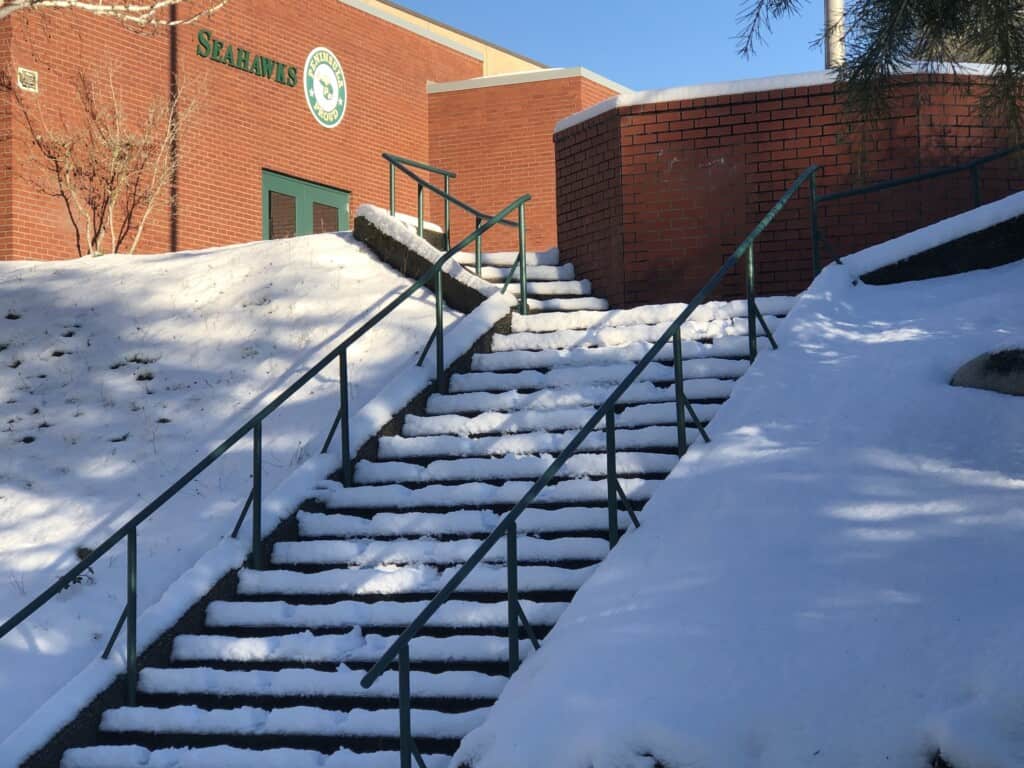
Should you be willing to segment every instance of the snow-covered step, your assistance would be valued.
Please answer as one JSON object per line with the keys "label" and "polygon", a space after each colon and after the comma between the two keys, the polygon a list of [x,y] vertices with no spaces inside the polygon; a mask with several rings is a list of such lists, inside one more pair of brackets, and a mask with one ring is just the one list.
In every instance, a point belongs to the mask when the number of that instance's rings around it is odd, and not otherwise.
{"label": "snow-covered step", "polygon": [[[306,630],[321,629],[349,629],[353,627],[388,627],[403,630],[428,604],[426,600],[403,602],[382,601],[370,603],[354,600],[345,600],[327,604],[298,604],[282,601],[212,601],[207,608],[206,623],[211,628],[290,628]],[[444,603],[427,622],[427,628],[447,628],[476,629],[499,628],[507,625],[508,614],[506,602],[481,603],[455,599]],[[567,603],[521,600],[522,607],[533,626],[552,626],[567,607]]]}
{"label": "snow-covered step", "polygon": [[[512,332],[548,332],[574,329],[578,330],[639,325],[665,324],[675,320],[686,308],[686,304],[672,303],[657,305],[647,305],[630,309],[618,309],[603,311],[583,311],[559,314],[540,314],[512,317]],[[745,318],[747,314],[747,304],[745,300],[706,302],[691,314],[690,322],[699,323]],[[762,297],[757,300],[758,308],[765,317],[788,315],[797,298],[780,296],[776,297]]]}
{"label": "snow-covered step", "polygon": [[[392,436],[380,438],[378,450],[381,459],[410,459],[446,456],[477,457],[535,453],[557,453],[564,449],[576,433],[535,431],[530,432],[480,437],[466,437],[450,435],[438,435],[419,437]],[[675,426],[653,426],[634,429],[616,428],[617,450],[672,450],[677,448],[678,434]],[[582,451],[601,451],[605,449],[606,437],[600,428],[585,437],[578,449]],[[691,444],[701,437],[696,429],[688,428],[686,432],[687,442]]]}
{"label": "snow-covered step", "polygon": [[[445,536],[483,536],[488,534],[500,523],[501,515],[489,509],[463,509],[443,513],[407,512],[379,512],[370,518],[300,511],[297,516],[300,536],[309,538]],[[599,507],[564,507],[557,509],[526,508],[517,521],[517,529],[524,534],[539,534],[569,531],[595,531],[605,535],[608,525],[608,511]],[[620,527],[626,526],[628,518],[625,513],[620,511]]]}
{"label": "snow-covered step", "polygon": [[[542,430],[547,431],[565,430],[582,426],[598,408],[579,407],[537,411],[487,412],[472,416],[453,414],[437,416],[407,416],[402,426],[402,435],[408,437],[435,435],[449,435],[472,436],[526,432]],[[676,423],[676,408],[674,402],[664,402],[628,406],[617,415],[616,424],[625,428],[672,424]],[[712,403],[695,403],[692,407],[698,418],[704,423],[711,419],[719,406]]]}
{"label": "snow-covered step", "polygon": [[[229,734],[239,736],[304,736],[335,737],[398,736],[399,716],[397,709],[336,711],[310,707],[290,707],[268,710],[252,707],[207,710],[194,706],[176,706],[167,708],[145,707],[125,707],[110,709],[103,713],[100,729],[108,733],[185,734]],[[447,713],[424,709],[413,709],[414,735],[428,738],[445,739],[460,738],[482,723],[488,708],[468,712]]]}
{"label": "snow-covered step", "polygon": [[[375,663],[395,640],[395,635],[363,634],[356,629],[341,635],[316,635],[309,631],[265,637],[239,637],[219,635],[185,635],[175,638],[171,659],[177,663],[196,662],[214,664],[300,664]],[[418,636],[409,643],[410,659],[413,663],[438,662],[503,662],[508,658],[508,642],[506,638],[494,635],[458,635],[445,637]],[[532,644],[525,639],[519,646],[523,658],[532,651]]]}
{"label": "snow-covered step", "polygon": [[[358,485],[375,485],[395,483],[412,484],[480,480],[536,479],[554,462],[554,455],[542,454],[526,456],[509,455],[498,458],[467,458],[436,460],[425,466],[413,463],[360,461],[356,466],[355,479]],[[661,453],[624,452],[617,452],[617,471],[622,476],[668,474],[678,462],[678,457]],[[577,453],[566,461],[556,474],[557,478],[602,477],[607,473],[607,458],[605,454],[593,453]]]}
{"label": "snow-covered step", "polygon": [[[527,282],[527,296],[540,298],[553,297],[588,297],[591,293],[591,284],[589,280]],[[508,291],[516,296],[520,295],[520,286],[518,282],[509,282]]]}
{"label": "snow-covered step", "polygon": [[[518,257],[518,252],[493,252],[482,254],[481,263],[484,267],[512,268]],[[552,249],[547,251],[526,253],[526,262],[529,275],[529,266],[559,266],[559,254],[558,249]],[[461,265],[470,267],[475,266],[475,255],[471,252],[464,251],[457,254],[455,258]]]}
{"label": "snow-covered step", "polygon": [[[368,689],[360,685],[363,673],[342,665],[336,671],[328,672],[310,669],[258,670],[227,670],[197,667],[185,668],[144,668],[140,671],[139,689],[143,694],[157,695],[303,697],[398,698],[399,680],[397,671],[387,671]],[[449,671],[438,674],[414,671],[409,675],[412,688],[418,698],[496,699],[508,678],[468,671]]]}
{"label": "snow-covered step", "polygon": [[[637,342],[655,343],[669,328],[668,322],[652,325],[617,326],[584,330],[565,330],[546,332],[525,332],[497,335],[493,338],[491,348],[493,352],[516,350],[541,350],[619,346]],[[682,339],[695,341],[723,336],[748,336],[748,325],[746,317],[708,323],[687,323],[681,329]],[[774,332],[781,320],[773,316],[766,319],[766,324]],[[759,323],[756,331],[760,337],[767,336]]]}
{"label": "snow-covered step", "polygon": [[[514,351],[479,353],[472,357],[472,370],[482,372],[513,371],[562,367],[575,367],[637,362],[652,348],[650,343],[637,342],[630,344],[607,348],[581,348],[534,351]],[[709,345],[690,340],[682,342],[682,351],[684,360],[713,357],[722,358],[743,358],[749,355],[748,341],[746,337],[715,338]],[[673,345],[667,344],[658,351],[655,360],[662,361],[673,361]],[[763,349],[771,349],[765,343]]]}
{"label": "snow-covered step", "polygon": [[609,305],[606,299],[590,296],[563,298],[533,299],[528,296],[528,309],[530,313],[555,312],[568,312],[582,310],[607,310]]}
{"label": "snow-covered step", "polygon": [[[260,750],[225,746],[184,748],[149,749],[136,745],[106,745],[73,749],[65,751],[60,768],[395,768],[400,762],[399,753],[386,751],[358,753],[341,748],[328,756],[319,751],[285,748]],[[447,768],[452,758],[448,755],[427,755],[422,756],[427,768]]]}
{"label": "snow-covered step", "polygon": [[[455,509],[488,505],[512,505],[518,503],[533,486],[533,481],[509,481],[498,485],[479,482],[454,485],[437,485],[420,488],[409,488],[403,485],[359,486],[347,488],[337,482],[323,481],[316,485],[312,498],[326,504],[328,508],[341,510],[346,509],[372,510],[379,509],[415,509],[442,508]],[[606,501],[607,497],[607,483],[603,480],[572,479],[551,483],[542,490],[533,501],[537,503],[585,503]],[[620,483],[625,493],[633,500],[647,500],[654,491],[654,481],[627,477],[621,479]]]}
{"label": "snow-covered step", "polygon": [[[544,266],[540,265],[528,266],[527,271],[528,282],[539,281],[570,281],[575,279],[575,272],[572,264],[564,264],[556,266]],[[502,283],[512,271],[512,281],[519,280],[519,270],[506,267],[483,267],[480,277],[486,280],[497,283]]]}
{"label": "snow-covered step", "polygon": [[[480,545],[480,539],[469,539],[439,541],[427,539],[367,540],[359,539],[296,541],[277,542],[272,550],[272,563],[278,566],[321,565],[371,567],[412,564],[448,565],[465,563]],[[601,538],[568,537],[553,539],[517,536],[518,562],[523,563],[552,563],[568,561],[600,561],[608,553],[608,541]],[[484,558],[485,563],[506,563],[505,547],[493,547]]]}
{"label": "snow-covered step", "polygon": [[[328,569],[311,573],[286,570],[240,571],[238,592],[241,596],[274,595],[392,595],[437,593],[454,575],[459,567],[436,568],[424,565],[351,569]],[[573,568],[539,565],[523,565],[518,567],[519,589],[524,592],[562,591],[578,589],[596,566]],[[487,564],[479,566],[468,575],[456,592],[504,592],[507,588],[507,571],[504,565]]]}
{"label": "snow-covered step", "polygon": [[[486,412],[505,412],[525,410],[543,411],[603,404],[615,389],[615,384],[582,385],[559,388],[546,388],[525,394],[517,391],[497,392],[477,392],[430,396],[426,405],[427,415],[470,414]],[[617,402],[622,405],[664,402],[675,402],[675,386],[658,386],[648,381],[638,381],[628,388]],[[730,379],[684,379],[684,394],[691,400],[725,400],[731,393],[735,381]]]}
{"label": "snow-covered step", "polygon": [[[618,384],[632,371],[633,365],[628,363],[553,368],[547,371],[525,370],[510,372],[473,372],[453,375],[449,382],[449,392],[454,394],[480,391],[499,392],[515,390],[540,390],[554,388],[579,387],[582,381],[591,384]],[[742,376],[749,367],[749,361],[742,359],[701,358],[686,361],[683,367],[684,379],[701,379],[705,378],[736,379]],[[674,383],[674,369],[671,364],[652,362],[641,373],[636,382]]]}

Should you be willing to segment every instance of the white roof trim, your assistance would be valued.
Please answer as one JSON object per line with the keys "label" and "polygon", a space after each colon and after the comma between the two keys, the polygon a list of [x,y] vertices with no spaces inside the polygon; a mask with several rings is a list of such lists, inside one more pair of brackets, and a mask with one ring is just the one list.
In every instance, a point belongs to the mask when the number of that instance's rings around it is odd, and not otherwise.
{"label": "white roof trim", "polygon": [[[587,109],[561,120],[555,127],[555,134],[617,108],[697,99],[830,84],[836,80],[833,71],[815,71],[796,74],[683,86],[660,90],[637,91],[610,98]],[[939,74],[986,75],[992,71],[989,65],[964,63],[954,65],[932,64],[921,64],[908,67],[902,74],[926,73]]]}
{"label": "white roof trim", "polygon": [[470,47],[450,38],[436,33],[425,27],[361,0],[338,0],[343,4],[364,12],[428,39],[457,51],[480,61],[484,61],[484,54],[481,50]]}
{"label": "white roof trim", "polygon": [[621,94],[632,94],[631,89],[582,67],[570,67],[566,68],[552,68],[489,76],[442,83],[427,83],[427,94],[441,93],[518,84],[575,77],[582,77],[604,86]]}

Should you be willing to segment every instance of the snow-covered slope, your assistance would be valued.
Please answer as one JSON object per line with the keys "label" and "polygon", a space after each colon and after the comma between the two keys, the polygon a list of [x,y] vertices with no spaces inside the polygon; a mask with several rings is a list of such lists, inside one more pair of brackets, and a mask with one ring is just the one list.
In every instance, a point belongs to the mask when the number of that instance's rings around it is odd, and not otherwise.
{"label": "snow-covered slope", "polygon": [[[78,544],[96,545],[340,341],[346,333],[409,284],[344,233],[246,245],[197,253],[99,258],[60,263],[0,263],[0,615],[8,617],[75,563]],[[37,615],[28,628],[0,640],[0,691],[19,690],[0,707],[0,740],[58,687],[99,655],[124,602],[124,554],[116,550],[86,579]],[[141,608],[151,604],[183,571],[229,532],[250,488],[250,441],[244,441],[140,529]],[[268,494],[301,460],[317,452],[338,403],[338,373],[333,365],[264,426],[264,489]],[[433,327],[433,296],[426,293],[407,303],[350,351],[353,413],[419,352]]]}
{"label": "snow-covered slope", "polygon": [[779,335],[781,350],[758,360],[714,418],[711,445],[696,445],[643,509],[641,529],[630,532],[585,584],[542,647],[510,682],[483,726],[468,736],[453,764],[489,768],[531,765],[612,768],[692,765],[704,768],[925,767],[938,750],[956,768],[1005,768],[1024,764],[1024,615],[1019,611],[1024,559],[1024,403],[1020,398],[948,386],[950,376],[963,362],[986,350],[1024,343],[1024,262],[995,269],[887,288],[855,284],[849,267],[829,266],[798,302]]}

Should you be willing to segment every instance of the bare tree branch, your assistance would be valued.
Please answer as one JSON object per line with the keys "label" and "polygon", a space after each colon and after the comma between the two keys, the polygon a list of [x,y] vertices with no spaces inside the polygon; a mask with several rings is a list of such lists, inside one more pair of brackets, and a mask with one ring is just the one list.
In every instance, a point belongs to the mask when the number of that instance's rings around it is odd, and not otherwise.
{"label": "bare tree branch", "polygon": [[229,0],[209,0],[198,10],[181,19],[170,19],[165,12],[174,6],[180,5],[184,0],[144,0],[140,2],[127,2],[96,0],[0,0],[0,21],[18,11],[28,9],[75,9],[99,16],[115,18],[126,23],[142,26],[175,26],[189,24],[208,16],[224,7]]}

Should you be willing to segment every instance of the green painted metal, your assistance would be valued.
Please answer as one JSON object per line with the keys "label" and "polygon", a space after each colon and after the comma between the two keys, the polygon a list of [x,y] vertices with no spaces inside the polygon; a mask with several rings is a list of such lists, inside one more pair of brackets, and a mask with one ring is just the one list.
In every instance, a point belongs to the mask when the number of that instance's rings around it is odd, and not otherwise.
{"label": "green painted metal", "polygon": [[746,264],[746,291],[748,310],[747,320],[748,330],[749,358],[752,363],[757,357],[757,319],[754,249],[754,245],[752,241],[747,247]]}
{"label": "green painted metal", "polygon": [[679,456],[684,456],[688,448],[686,434],[686,409],[687,401],[684,388],[683,362],[681,330],[677,329],[673,337],[673,354],[677,434],[677,451]]}
{"label": "green painted metal", "polygon": [[[476,275],[480,276],[482,269],[482,254],[483,242],[482,238],[478,238],[475,242],[474,247],[475,271]],[[481,218],[476,216],[476,227],[479,228],[481,223]]]}
{"label": "green painted metal", "polygon": [[407,645],[399,652],[399,699],[400,721],[400,768],[411,768],[412,764],[411,700],[410,683],[410,666],[409,649]]}
{"label": "green painted metal", "polygon": [[[666,345],[671,342],[683,325],[700,305],[711,298],[721,282],[747,253],[758,236],[764,231],[801,187],[819,170],[816,165],[803,172],[706,284],[692,299],[685,309],[668,327],[605,401],[580,428],[564,448],[518,502],[509,510],[465,562],[392,643],[380,658],[361,679],[361,685],[367,689],[386,671],[396,658],[408,653],[409,644],[443,604],[447,602],[500,539],[515,529],[518,518],[552,480],[589,435],[597,429],[602,422],[606,422],[606,441],[613,430],[615,408],[621,398]],[[614,507],[613,495],[629,503],[615,475],[613,493],[609,492],[609,511]],[[510,609],[508,630],[511,636],[514,623],[518,628],[518,617],[513,618]],[[610,526],[610,539],[617,537],[617,519]],[[511,559],[506,566],[511,573],[517,567]],[[614,464],[609,464],[610,483],[615,471]],[[633,510],[628,509],[634,524],[639,522]],[[614,437],[607,453],[614,455]],[[749,322],[754,323],[756,315],[752,314]]]}
{"label": "green painted metal", "polygon": [[520,270],[519,272],[520,286],[520,313],[524,316],[528,314],[527,277],[526,237],[525,206],[519,210],[518,229],[519,257]]}
{"label": "green painted metal", "polygon": [[977,207],[981,205],[980,178],[980,169],[986,165],[1024,150],[1024,143],[961,164],[949,166],[926,172],[823,195],[817,195],[816,186],[812,184],[811,191],[812,268],[813,272],[816,276],[821,268],[819,244],[825,242],[820,229],[818,210],[820,205],[831,201],[870,194],[914,183],[933,179],[967,171],[970,175],[973,205]]}
{"label": "green painted metal", "polygon": [[506,552],[507,592],[508,646],[508,664],[510,676],[516,672],[520,664],[519,653],[519,630],[520,626],[518,612],[519,600],[518,577],[517,527],[514,522],[508,526],[506,534]]}
{"label": "green painted metal", "polygon": [[137,681],[138,675],[137,644],[137,626],[138,604],[137,596],[138,576],[137,535],[139,526],[133,526],[128,533],[127,544],[126,591],[127,595],[126,616],[126,701],[129,706],[134,706],[136,702]]}
{"label": "green painted metal", "polygon": [[[451,217],[450,188],[450,184],[451,178],[448,176],[444,176],[444,247],[446,251],[450,247]],[[475,226],[479,227],[479,220]]]}
{"label": "green painted metal", "polygon": [[618,542],[619,534],[618,524],[617,463],[615,411],[611,408],[606,415],[605,420],[606,452],[606,475],[608,519],[608,533],[609,549],[614,548]]}
{"label": "green painted metal", "polygon": [[435,329],[434,333],[436,353],[436,363],[435,390],[439,393],[445,392],[446,388],[445,378],[444,343],[444,313],[442,272],[440,270],[436,273],[435,282]]}
{"label": "green painted metal", "polygon": [[256,570],[263,569],[262,533],[262,421],[255,423],[253,430],[253,471],[251,551],[251,567]]}
{"label": "green painted metal", "polygon": [[311,182],[268,170],[262,170],[262,195],[263,239],[270,239],[270,193],[275,192],[293,197],[296,202],[295,236],[313,234],[313,204],[318,203],[338,209],[338,231],[349,230],[349,209],[350,195],[347,191]]}
{"label": "green painted metal", "polygon": [[423,238],[424,228],[424,189],[421,183],[417,188],[417,233],[419,237]]}

